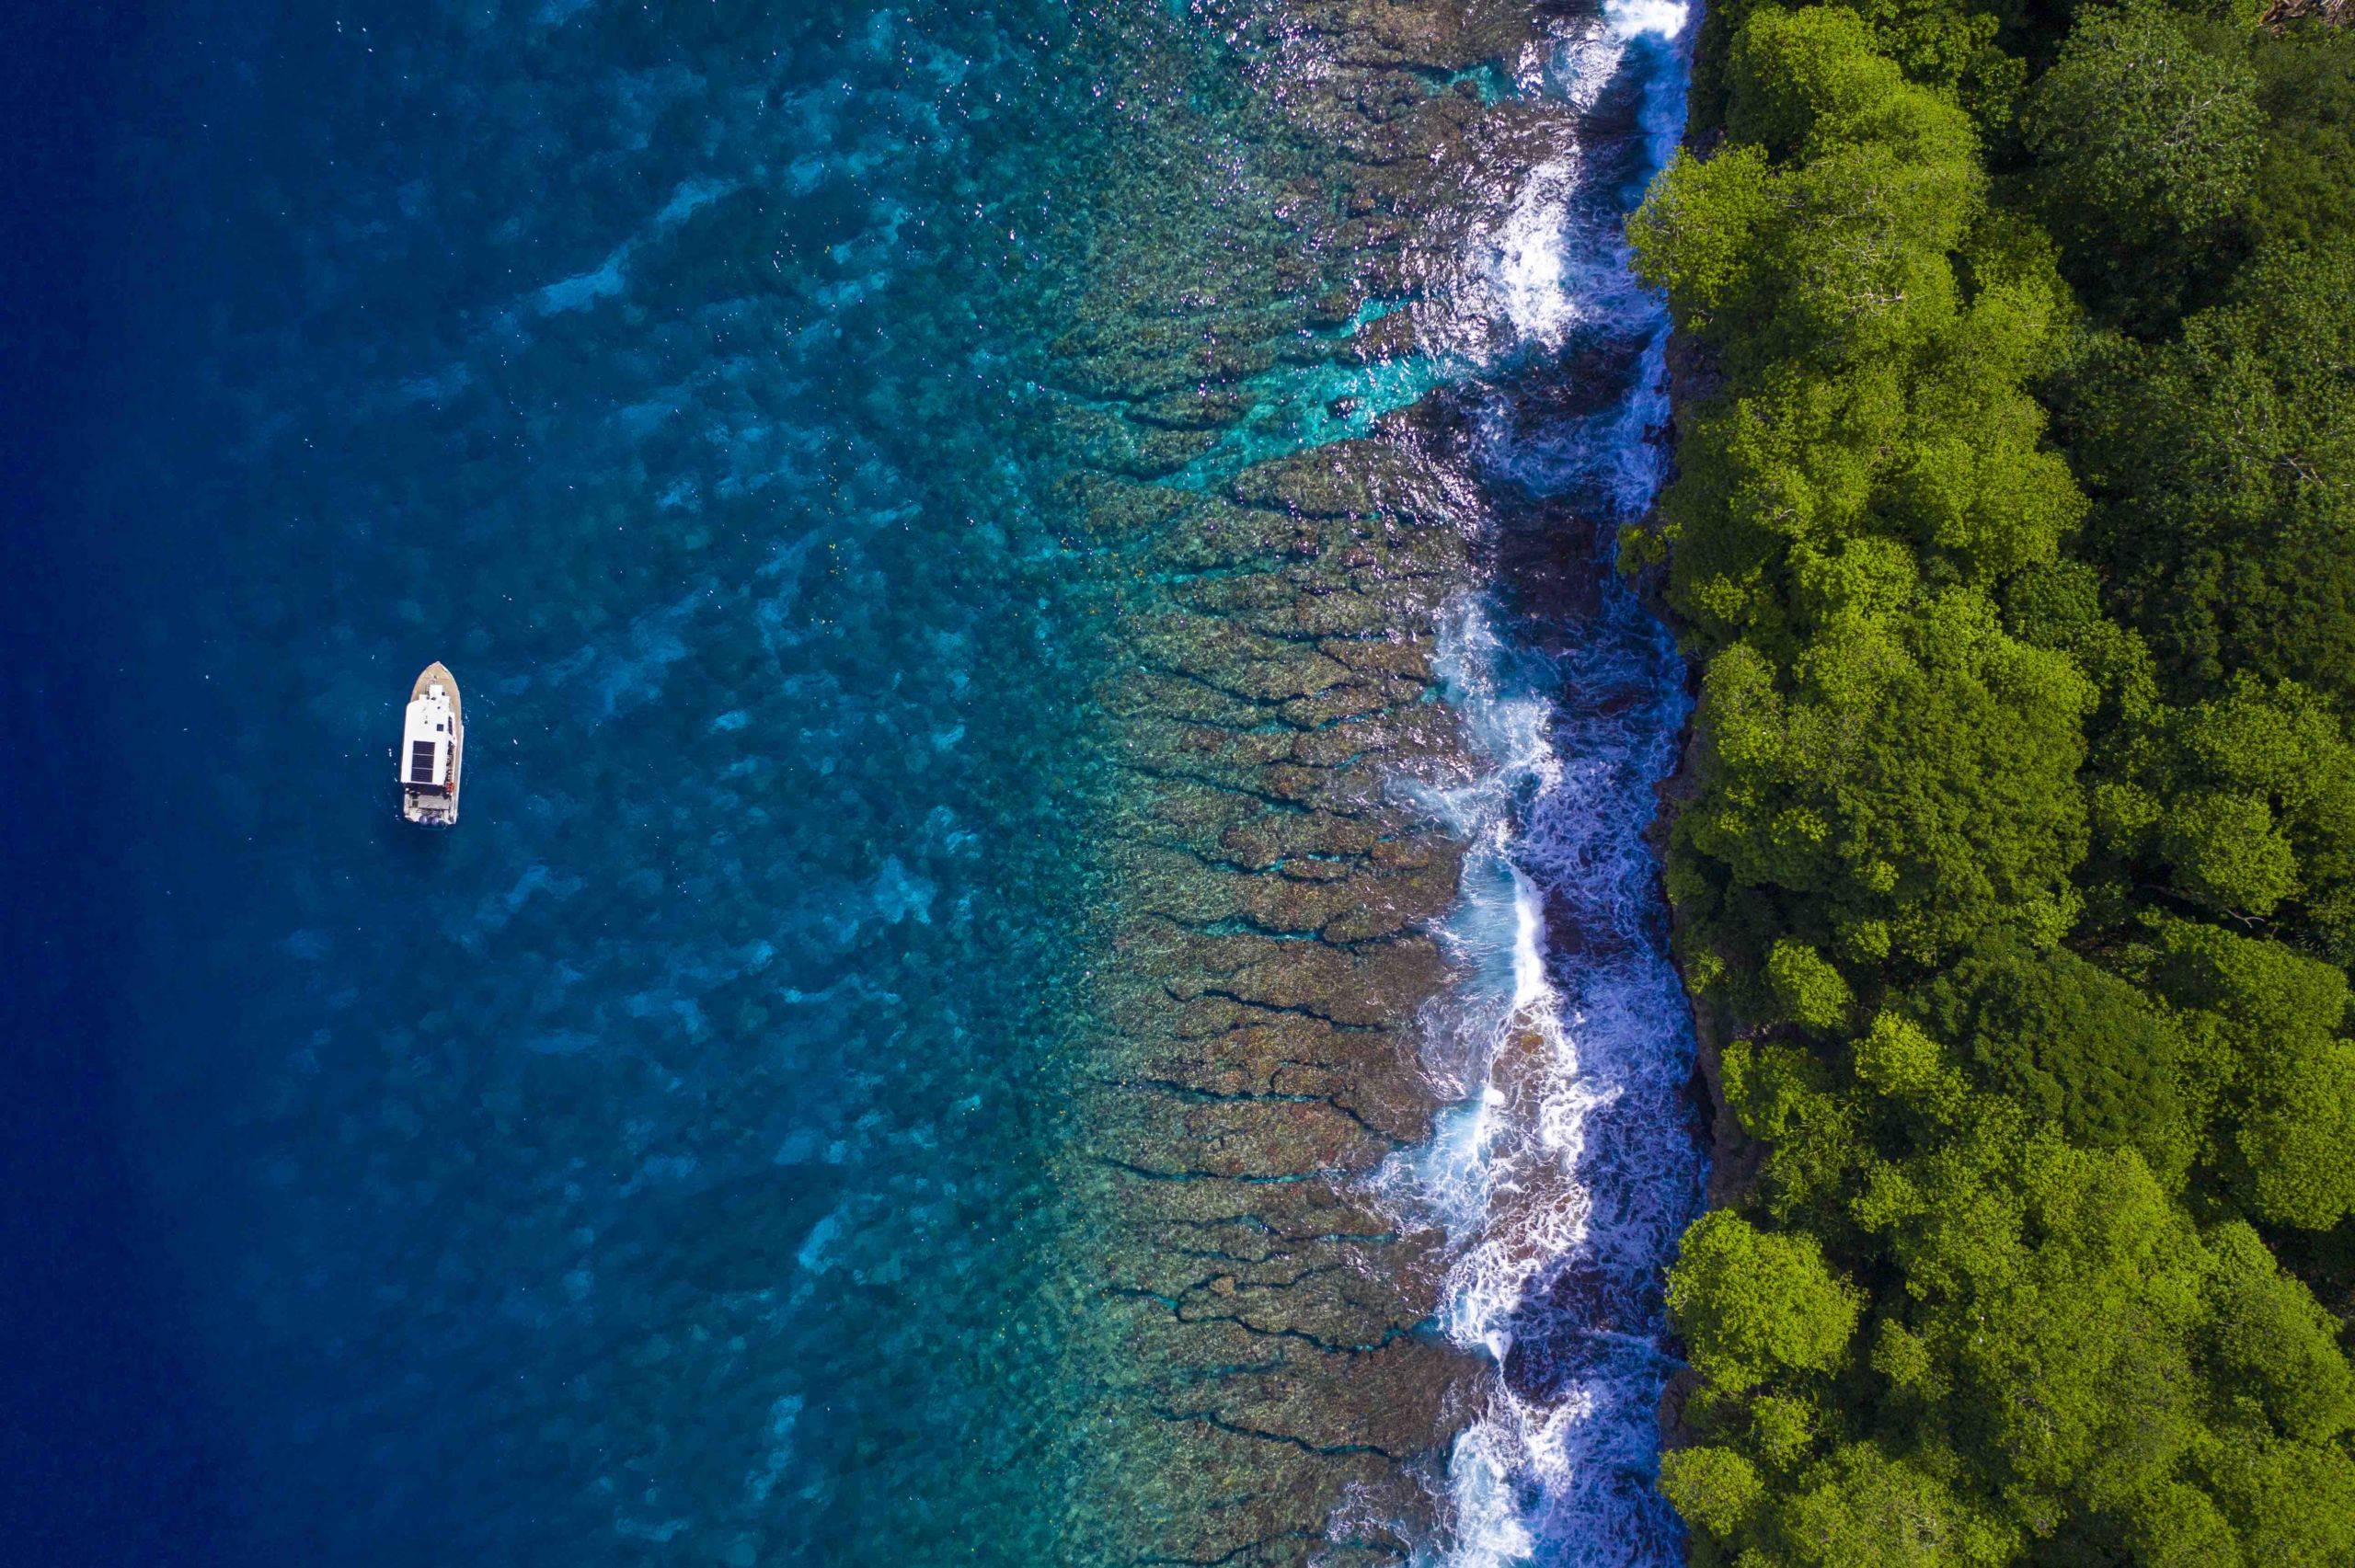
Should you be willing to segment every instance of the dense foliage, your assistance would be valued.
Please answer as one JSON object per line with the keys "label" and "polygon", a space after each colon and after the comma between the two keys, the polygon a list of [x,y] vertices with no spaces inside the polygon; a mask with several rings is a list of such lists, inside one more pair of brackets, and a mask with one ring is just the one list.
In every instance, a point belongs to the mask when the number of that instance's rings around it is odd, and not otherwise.
{"label": "dense foliage", "polygon": [[1717,372],[1680,419],[1679,475],[1624,560],[1667,563],[1662,589],[1702,670],[1693,795],[1676,818],[1669,875],[1687,977],[1721,1047],[1726,1099],[1766,1154],[1752,1188],[1689,1231],[1668,1295],[1695,1376],[1662,1477],[1704,1563],[2324,1568],[2355,1563],[2355,1379],[2344,1346],[2355,1292],[2355,41],[2235,4],[2007,6],[1979,0],[1874,0],[1799,9],[1729,0],[1707,21],[1693,139],[1631,225],[1640,266]]}

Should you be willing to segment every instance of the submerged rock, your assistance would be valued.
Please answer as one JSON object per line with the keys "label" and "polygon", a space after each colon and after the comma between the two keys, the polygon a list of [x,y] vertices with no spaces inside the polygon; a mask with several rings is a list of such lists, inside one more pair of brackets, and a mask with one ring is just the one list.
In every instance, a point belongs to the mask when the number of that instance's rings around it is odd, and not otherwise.
{"label": "submerged rock", "polygon": [[[1453,977],[1434,931],[1456,901],[1464,845],[1398,787],[1407,779],[1463,778],[1471,767],[1453,712],[1431,699],[1440,612],[1476,578],[1460,448],[1400,426],[1373,440],[1344,440],[1340,424],[1386,408],[1345,379],[1429,351],[1418,310],[1368,310],[1453,269],[1535,122],[1526,108],[1430,91],[1426,75],[1518,53],[1534,24],[1523,6],[1435,4],[1248,5],[1219,17],[1267,132],[1249,158],[1206,134],[1161,88],[1135,87],[1158,185],[1110,226],[1056,365],[1086,415],[1069,425],[1095,473],[1075,489],[1082,538],[1120,563],[1109,632],[1120,674],[1100,692],[1117,779],[1097,831],[1097,872],[1112,895],[1093,973],[1074,1124],[1074,1352],[1094,1362],[1074,1556],[1237,1562],[1399,1562],[1430,1530],[1434,1479],[1473,1408],[1476,1364],[1433,1330],[1447,1260],[1437,1230],[1404,1231],[1364,1188],[1380,1162],[1430,1137],[1437,1095],[1420,1063],[1419,1014]],[[1288,424],[1273,416],[1328,376],[1345,378]]]}

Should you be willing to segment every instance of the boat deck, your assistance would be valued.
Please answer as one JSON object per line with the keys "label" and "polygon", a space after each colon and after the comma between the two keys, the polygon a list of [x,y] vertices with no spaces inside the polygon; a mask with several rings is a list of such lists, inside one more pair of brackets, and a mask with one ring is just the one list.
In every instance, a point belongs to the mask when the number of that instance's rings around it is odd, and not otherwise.
{"label": "boat deck", "polygon": [[[457,817],[457,798],[462,781],[464,741],[463,704],[457,683],[445,666],[437,661],[429,665],[413,682],[408,718],[399,759],[403,777],[401,814],[409,822],[432,827],[454,826]],[[419,720],[419,704],[426,704],[437,686],[447,702],[447,768],[439,765],[433,752],[442,745],[443,727],[433,706],[424,709],[428,726]],[[416,779],[436,777],[446,785],[446,792],[432,787],[418,788],[409,784],[413,766]]]}

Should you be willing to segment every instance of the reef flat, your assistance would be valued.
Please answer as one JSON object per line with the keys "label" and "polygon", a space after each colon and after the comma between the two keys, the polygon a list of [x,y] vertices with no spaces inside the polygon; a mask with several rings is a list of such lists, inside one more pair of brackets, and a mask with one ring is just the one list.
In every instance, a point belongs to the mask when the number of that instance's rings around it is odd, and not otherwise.
{"label": "reef flat", "polygon": [[[1383,441],[1350,434],[1352,379],[1416,350],[1409,310],[1366,312],[1369,299],[1408,303],[1425,212],[1444,208],[1472,95],[1430,92],[1426,73],[1471,64],[1496,47],[1418,12],[1424,48],[1383,48],[1357,15],[1333,10],[1314,76],[1284,48],[1249,55],[1255,97],[1292,109],[1239,180],[1214,146],[1166,145],[1154,209],[1124,214],[1053,372],[1094,443],[1117,456],[1077,487],[1085,537],[1109,568],[1108,675],[1099,690],[1111,783],[1095,839],[1109,899],[1088,993],[1093,1034],[1079,1055],[1078,1216],[1066,1265],[1091,1318],[1077,1380],[1097,1389],[1072,1536],[1091,1559],[1256,1562],[1395,1560],[1429,1502],[1405,1466],[1442,1451],[1465,1410],[1452,1392],[1466,1366],[1430,1328],[1443,1268],[1435,1232],[1404,1233],[1361,1186],[1380,1160],[1429,1136],[1434,1099],[1417,1067],[1415,1017],[1447,979],[1430,927],[1454,899],[1460,845],[1396,790],[1400,773],[1462,766],[1453,717],[1430,699],[1434,617],[1470,578],[1466,521],[1442,467],[1403,432]],[[1299,23],[1272,13],[1234,23],[1225,49],[1252,51],[1251,29]]]}
{"label": "reef flat", "polygon": [[1370,1552],[1420,1501],[1398,1466],[1442,1448],[1465,1408],[1448,1395],[1464,1365],[1430,1330],[1443,1265],[1435,1232],[1403,1233],[1360,1185],[1384,1157],[1429,1137],[1434,1097],[1418,1068],[1416,1017],[1448,978],[1431,927],[1453,901],[1461,845],[1392,789],[1392,771],[1444,761],[1457,743],[1449,714],[1428,700],[1432,616],[1463,576],[1464,540],[1444,513],[1417,512],[1413,457],[1356,442],[1246,471],[1229,499],[1182,501],[1153,529],[1143,557],[1168,578],[1122,609],[1138,665],[1113,694],[1129,786],[1104,827],[1120,886],[1118,924],[1093,996],[1106,1035],[1095,1058],[1083,1145],[1103,1170],[1100,1260],[1123,1368],[1105,1471],[1137,1519],[1165,1521],[1177,1556],[1288,1562],[1323,1542],[1346,1489],[1361,1489]]}

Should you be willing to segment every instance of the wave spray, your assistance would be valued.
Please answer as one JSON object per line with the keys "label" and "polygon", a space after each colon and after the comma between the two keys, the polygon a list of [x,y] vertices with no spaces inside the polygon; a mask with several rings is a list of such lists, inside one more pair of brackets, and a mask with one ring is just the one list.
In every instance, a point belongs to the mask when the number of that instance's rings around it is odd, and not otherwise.
{"label": "wave spray", "polygon": [[[1682,1527],[1657,1491],[1658,1404],[1673,1361],[1661,1301],[1661,1275],[1700,1200],[1705,1164],[1688,1094],[1695,1054],[1687,1003],[1667,953],[1666,907],[1650,843],[1659,784],[1671,773],[1688,704],[1674,640],[1612,567],[1617,527],[1648,509],[1661,479],[1667,326],[1663,306],[1632,279],[1623,222],[1682,132],[1692,15],[1662,0],[1629,0],[1562,26],[1545,59],[1524,63],[1520,85],[1570,121],[1569,150],[1533,169],[1468,269],[1462,298],[1523,345],[1522,364],[1490,380],[1476,444],[1497,535],[1498,592],[1456,605],[1440,655],[1448,693],[1483,764],[1471,779],[1419,793],[1469,841],[1460,903],[1445,934],[1465,978],[1426,1021],[1426,1067],[1453,1104],[1430,1143],[1391,1161],[1377,1182],[1400,1210],[1444,1225],[1454,1249],[1441,1326],[1495,1368],[1480,1413],[1455,1442],[1446,1480],[1452,1527],[1423,1560],[1470,1568],[1532,1561],[1619,1568],[1682,1562]],[[1578,383],[1533,414],[1530,387],[1546,378]]]}

